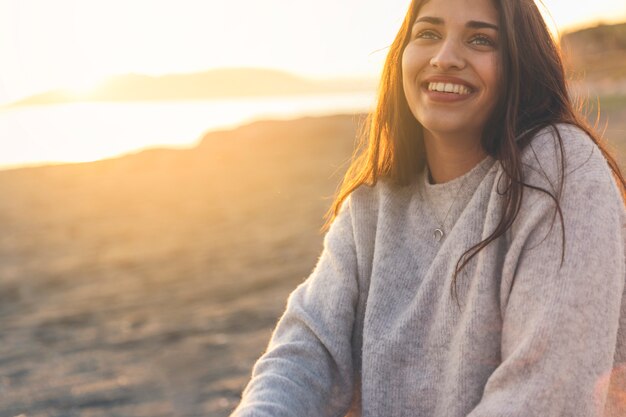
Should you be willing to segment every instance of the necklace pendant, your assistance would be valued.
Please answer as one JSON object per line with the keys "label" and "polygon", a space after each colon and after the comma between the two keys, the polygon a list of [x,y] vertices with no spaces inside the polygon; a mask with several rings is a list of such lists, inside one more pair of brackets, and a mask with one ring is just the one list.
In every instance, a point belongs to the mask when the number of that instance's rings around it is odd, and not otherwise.
{"label": "necklace pendant", "polygon": [[444,236],[444,233],[442,229],[440,228],[436,228],[434,231],[433,235],[436,241],[441,241]]}

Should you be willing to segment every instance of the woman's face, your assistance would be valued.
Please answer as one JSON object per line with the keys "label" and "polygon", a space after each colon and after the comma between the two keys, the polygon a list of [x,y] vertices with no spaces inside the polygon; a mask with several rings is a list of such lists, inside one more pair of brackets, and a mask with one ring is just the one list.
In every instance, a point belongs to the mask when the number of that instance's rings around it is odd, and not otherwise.
{"label": "woman's face", "polygon": [[427,0],[421,8],[412,28],[411,37],[402,55],[402,67],[403,85],[407,102],[414,116],[428,132],[438,135],[461,135],[478,139],[500,95],[500,83],[498,33],[498,13],[491,0]]}

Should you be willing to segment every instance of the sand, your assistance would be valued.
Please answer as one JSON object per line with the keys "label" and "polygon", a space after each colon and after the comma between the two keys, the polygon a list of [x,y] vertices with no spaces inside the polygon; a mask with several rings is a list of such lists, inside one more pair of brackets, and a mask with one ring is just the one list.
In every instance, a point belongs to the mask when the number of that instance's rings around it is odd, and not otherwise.
{"label": "sand", "polygon": [[[311,272],[321,249],[323,215],[352,151],[359,115],[255,123],[235,130],[208,134],[197,148],[186,150],[157,150],[95,163],[24,169],[0,172],[0,413],[0,417],[27,416],[88,416],[92,417],[227,416],[237,402],[255,359],[262,353],[289,294]],[[622,145],[626,126],[616,122],[607,133],[617,145]],[[615,118],[626,121],[624,109]]]}
{"label": "sand", "polygon": [[252,364],[264,349],[271,330],[284,307],[287,294],[311,272],[321,249],[321,220],[352,150],[358,116],[340,116],[281,122],[259,122],[233,131],[208,134],[197,148],[190,150],[155,150],[103,162],[0,172],[0,316],[0,416],[224,416],[235,406]]}

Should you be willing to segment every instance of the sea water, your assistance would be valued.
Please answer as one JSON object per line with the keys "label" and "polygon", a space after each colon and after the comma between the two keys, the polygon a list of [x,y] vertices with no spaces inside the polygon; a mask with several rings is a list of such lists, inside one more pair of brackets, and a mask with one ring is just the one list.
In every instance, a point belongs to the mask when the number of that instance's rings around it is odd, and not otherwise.
{"label": "sea water", "polygon": [[219,129],[229,129],[252,121],[266,119],[287,119],[305,116],[318,116],[342,113],[356,113],[370,111],[374,104],[374,92],[310,96],[182,101],[122,102],[92,102],[5,108],[0,110],[0,169],[51,163],[78,162],[92,161],[121,155],[153,147],[168,147],[177,148],[194,146],[206,132]]}

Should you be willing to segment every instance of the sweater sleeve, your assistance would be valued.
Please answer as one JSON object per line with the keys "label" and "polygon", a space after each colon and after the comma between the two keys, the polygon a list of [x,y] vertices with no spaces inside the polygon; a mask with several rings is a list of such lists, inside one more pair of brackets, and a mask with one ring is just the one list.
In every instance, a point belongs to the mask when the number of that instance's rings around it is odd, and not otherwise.
{"label": "sweater sleeve", "polygon": [[230,417],[335,416],[344,415],[351,403],[353,387],[353,374],[351,341],[355,312],[358,296],[356,259],[349,197],[324,238],[324,249],[312,274],[289,297],[286,310],[276,327],[266,351],[254,366],[251,379],[242,395],[242,401]]}
{"label": "sweater sleeve", "polygon": [[[613,364],[625,276],[623,202],[604,160],[594,146],[592,151],[581,153],[580,164],[569,164],[560,200],[563,219],[561,223],[553,201],[541,192],[525,191],[526,200],[515,222],[502,278],[501,293],[502,323],[501,362],[487,382],[481,400],[468,417],[558,416],[587,417],[603,416],[608,386]],[[544,188],[556,184],[544,176]],[[588,140],[585,149],[590,149]]]}

